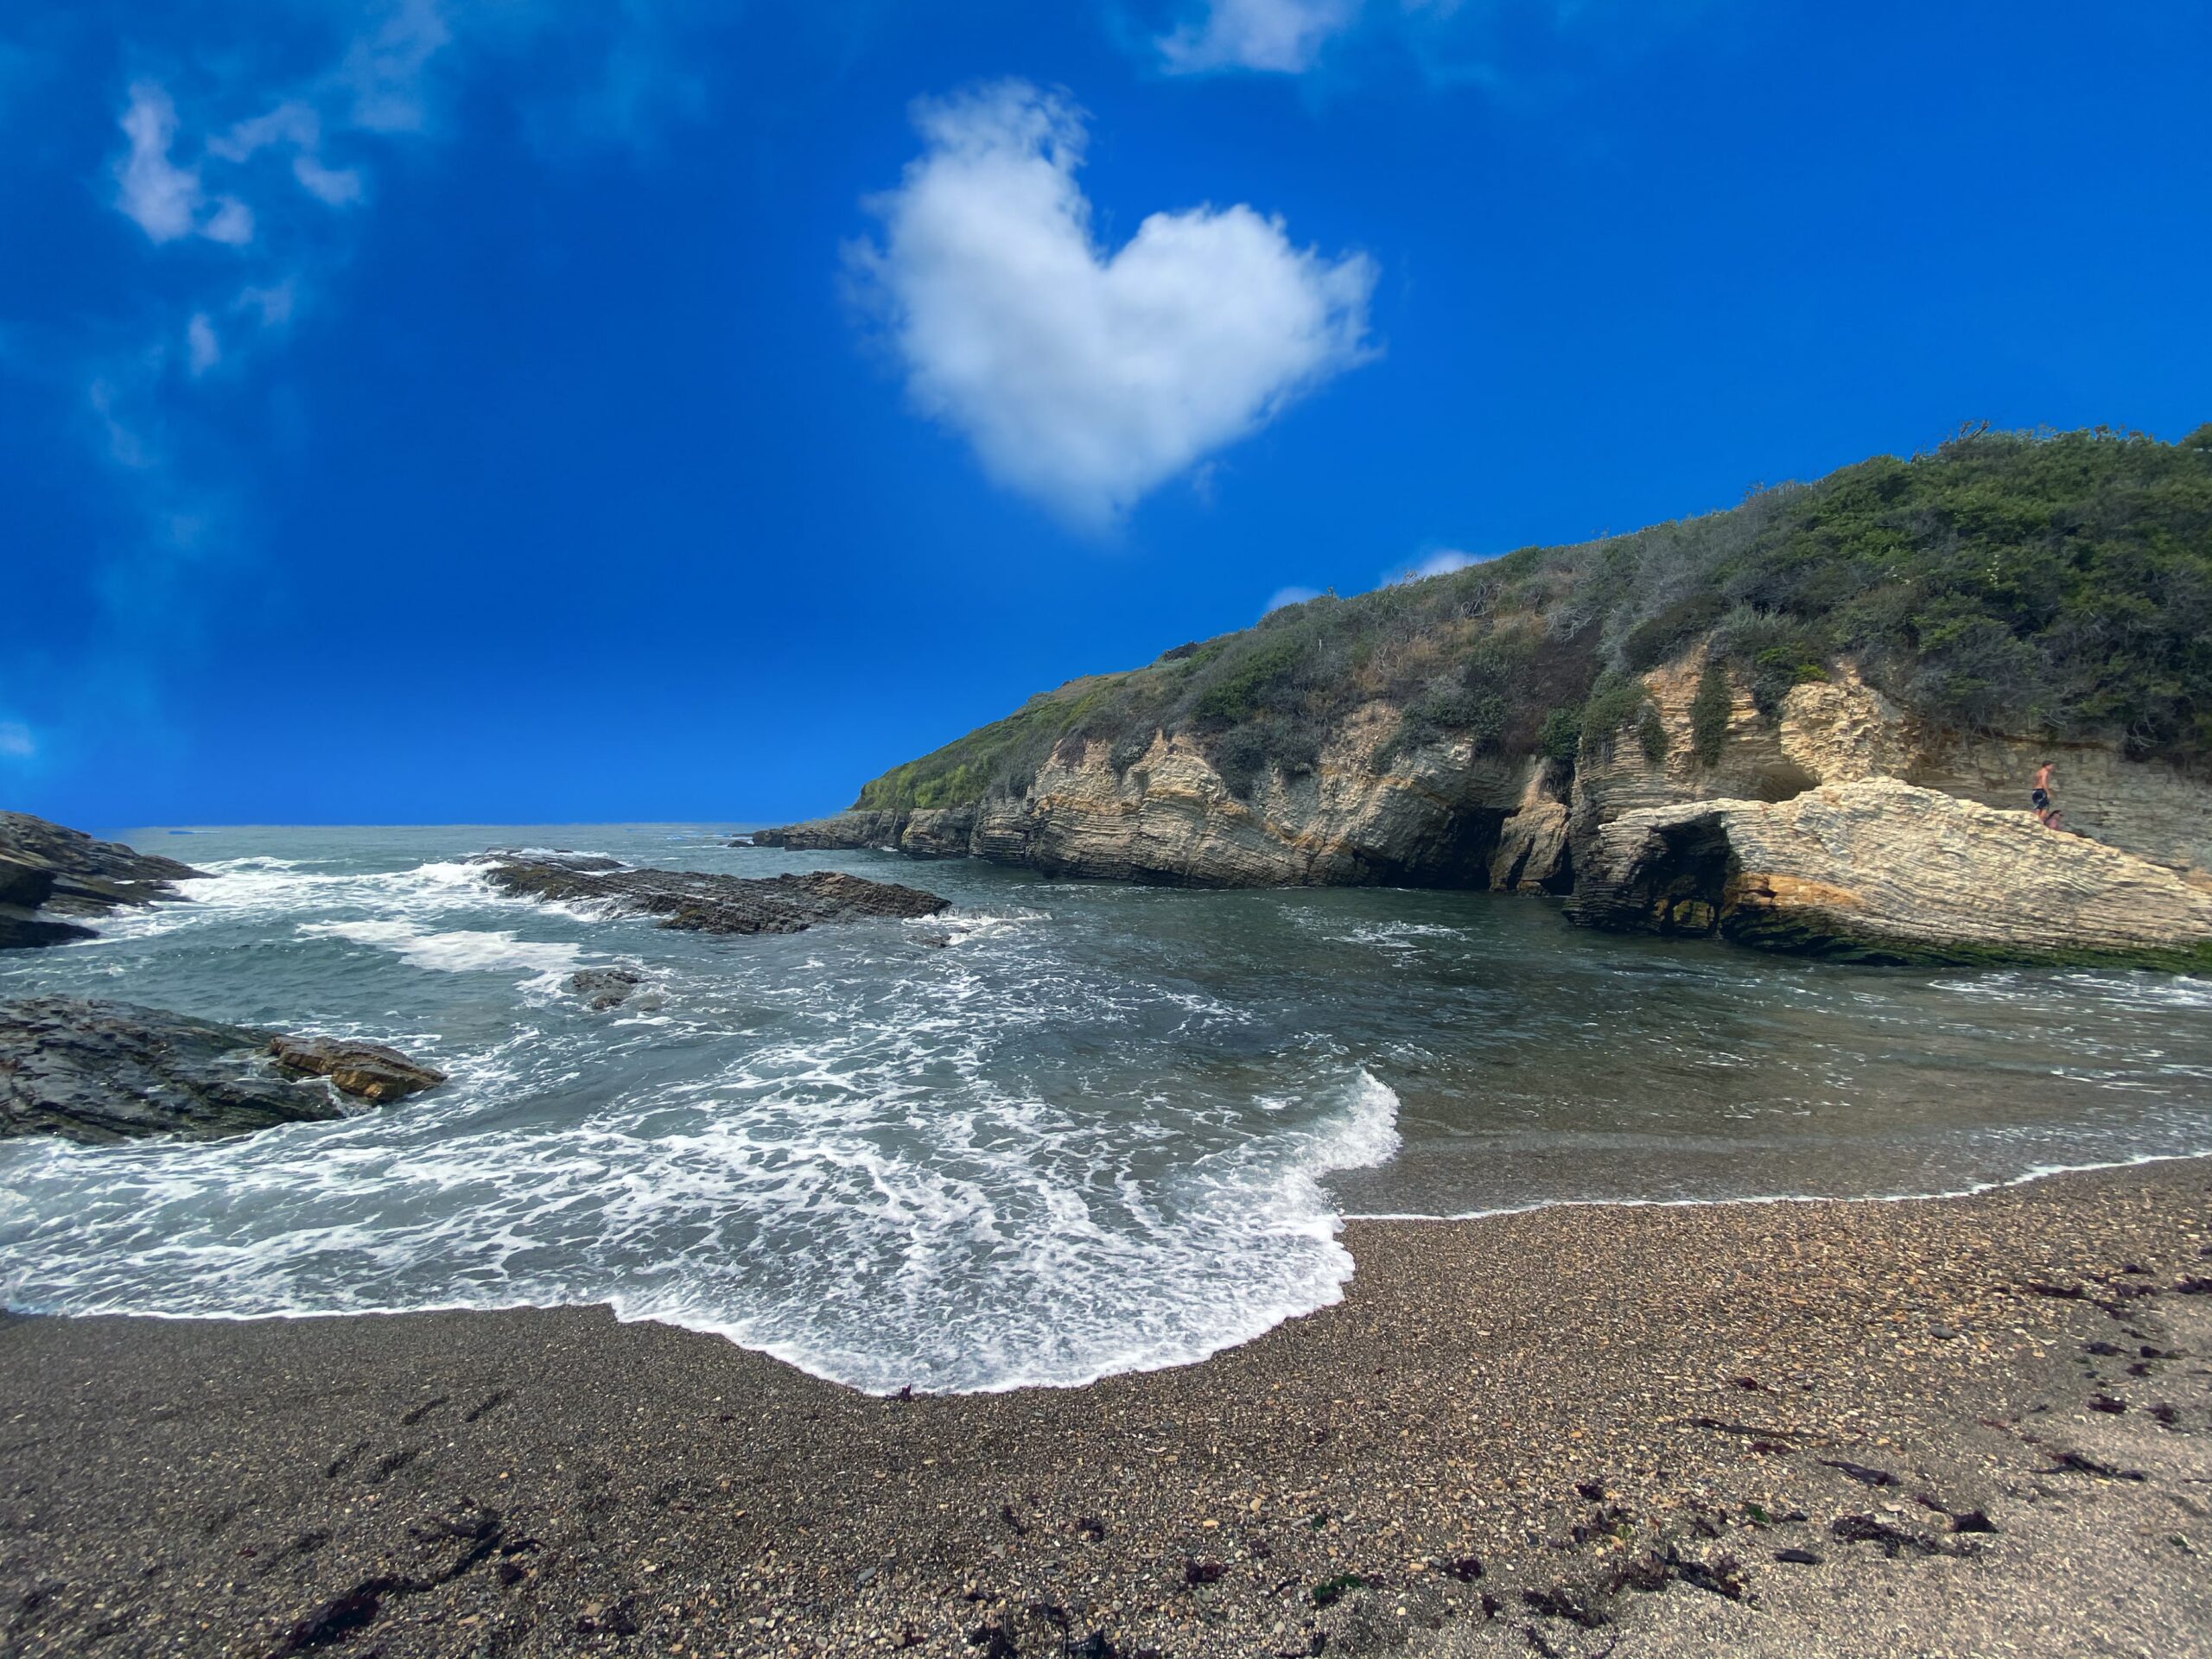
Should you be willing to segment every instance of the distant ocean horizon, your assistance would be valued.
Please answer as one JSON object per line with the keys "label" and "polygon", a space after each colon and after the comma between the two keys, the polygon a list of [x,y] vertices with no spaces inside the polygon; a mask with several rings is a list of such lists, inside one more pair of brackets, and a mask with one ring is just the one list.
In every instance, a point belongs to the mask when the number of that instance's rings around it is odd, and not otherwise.
{"label": "distant ocean horizon", "polygon": [[[124,832],[211,872],[187,903],[103,918],[97,941],[0,957],[0,997],[56,992],[134,1001],[242,1024],[384,1040],[452,1074],[448,1086],[394,1108],[211,1144],[79,1147],[42,1140],[0,1143],[0,1300],[18,1310],[237,1317],[591,1303],[723,1335],[820,1375],[875,1391],[1058,1385],[1196,1359],[1337,1299],[1353,1267],[1338,1234],[1347,1216],[1465,1217],[1545,1204],[1954,1194],[2057,1169],[2212,1153],[2212,983],[2120,971],[1878,969],[1573,930],[1552,903],[1498,894],[1368,889],[1198,892],[1056,880],[982,863],[753,849],[717,824],[153,827]],[[469,859],[492,846],[557,846],[651,865],[753,875],[826,867],[931,888],[955,906],[929,924],[868,923],[781,938],[715,938],[496,894]],[[566,985],[577,969],[618,964],[647,981],[630,1005],[594,1013]]]}

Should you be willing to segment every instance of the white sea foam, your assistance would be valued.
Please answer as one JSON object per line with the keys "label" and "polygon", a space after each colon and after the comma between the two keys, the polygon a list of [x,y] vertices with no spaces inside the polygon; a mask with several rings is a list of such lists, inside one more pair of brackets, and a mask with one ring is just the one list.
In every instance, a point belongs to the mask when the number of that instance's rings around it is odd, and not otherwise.
{"label": "white sea foam", "polygon": [[1395,920],[1354,925],[1348,931],[1331,936],[1338,943],[1364,944],[1390,950],[1416,950],[1422,940],[1465,938],[1465,930],[1441,925]]}
{"label": "white sea foam", "polygon": [[947,1101],[898,1069],[845,1071],[832,1045],[770,1052],[712,1083],[599,1114],[556,1135],[508,1128],[394,1135],[401,1116],[283,1128],[245,1141],[155,1148],[31,1147],[10,1170],[4,1295],[11,1306],[73,1312],[197,1313],[235,1317],[607,1301],[625,1319],[652,1318],[723,1334],[815,1373],[875,1390],[1074,1385],[1109,1373],[1192,1362],[1337,1299],[1352,1268],[1319,1177],[1387,1157],[1395,1144],[1394,1094],[1363,1071],[1330,1084],[1335,1103],[1307,1128],[1226,1142],[1188,1165],[1139,1168],[1095,1120],[986,1087]]}
{"label": "white sea foam", "polygon": [[299,923],[295,930],[302,938],[335,938],[387,948],[414,966],[441,972],[522,972],[540,977],[560,975],[573,968],[582,950],[578,944],[563,941],[521,941],[511,931],[459,931],[429,933],[410,923],[395,919]]}
{"label": "white sea foam", "polygon": [[1754,1193],[1719,1198],[1654,1198],[1631,1196],[1551,1199],[1445,1213],[1424,1211],[1352,1211],[1342,1216],[1344,1222],[1440,1223],[1471,1222],[1555,1208],[1709,1208],[1731,1205],[1870,1204],[1927,1203],[1968,1198],[2070,1174],[2091,1173],[2164,1163],[2212,1159],[2212,1144],[2202,1148],[2174,1153],[2146,1153],[2124,1158],[2072,1163],[2040,1163],[2012,1175],[1940,1189],[1842,1196],[1803,1192]]}
{"label": "white sea foam", "polygon": [[[1189,907],[1137,888],[943,881],[959,908],[915,925],[951,938],[952,950],[889,950],[880,928],[731,942],[605,920],[497,893],[474,862],[392,858],[405,840],[376,832],[377,871],[318,857],[233,859],[104,951],[41,953],[56,987],[391,1041],[451,1072],[452,1083],[399,1109],[217,1143],[92,1148],[0,1143],[0,1298],[23,1308],[240,1316],[595,1303],[726,1335],[819,1374],[872,1389],[1002,1389],[1188,1362],[1337,1299],[1351,1271],[1332,1188],[1388,1211],[1438,1144],[1452,1147],[1424,1177],[1457,1214],[1508,1209],[1560,1160],[1631,1199],[1669,1192],[1670,1157],[1745,1154],[1736,1184],[1972,1186],[2036,1167],[2205,1143],[2210,995],[2201,983],[2126,975],[1871,976],[1704,955],[1592,975],[1584,957],[1534,963],[1468,925],[1378,918],[1374,894],[1269,901],[1258,934],[1246,900]],[[1475,1022],[1409,1005],[1400,969],[1425,954],[1477,983],[1485,970],[1513,993]],[[661,1003],[593,1012],[557,987],[589,960],[619,960],[648,976]],[[1654,1086],[1628,1101],[1601,1074],[1638,1065]],[[1415,1146],[1400,1148],[1400,1099],[1377,1071],[1406,1089]],[[1942,1100],[1986,1074],[1955,1120]],[[1401,1173],[1357,1174],[1403,1155]]]}

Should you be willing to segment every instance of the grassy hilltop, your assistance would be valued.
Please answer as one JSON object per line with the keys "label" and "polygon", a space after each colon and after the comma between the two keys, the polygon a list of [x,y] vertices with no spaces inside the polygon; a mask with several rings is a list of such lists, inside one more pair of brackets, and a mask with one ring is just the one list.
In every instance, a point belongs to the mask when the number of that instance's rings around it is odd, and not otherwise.
{"label": "grassy hilltop", "polygon": [[1173,649],[1144,668],[1074,681],[863,787],[861,808],[949,807],[1023,789],[1060,745],[1105,744],[1117,769],[1141,758],[1159,729],[1195,737],[1234,790],[1246,791],[1268,766],[1310,770],[1331,728],[1359,704],[1382,699],[1403,711],[1391,749],[1452,734],[1509,757],[1541,752],[1571,761],[1580,745],[1634,734],[1651,750],[1667,741],[1635,676],[1709,638],[1712,660],[1693,720],[1698,745],[1717,744],[1727,707],[1723,662],[1770,714],[1793,683],[1823,677],[1846,655],[1876,684],[1924,718],[1962,728],[2113,738],[2135,754],[2197,768],[2212,758],[2212,423],[2176,444],[2100,429],[2059,434],[1970,431],[1910,460],[1878,456],[1814,481],[1755,491],[1737,508],[1573,546],[1529,549],[1454,573],[1344,599],[1328,595],[1271,613],[1253,628]]}

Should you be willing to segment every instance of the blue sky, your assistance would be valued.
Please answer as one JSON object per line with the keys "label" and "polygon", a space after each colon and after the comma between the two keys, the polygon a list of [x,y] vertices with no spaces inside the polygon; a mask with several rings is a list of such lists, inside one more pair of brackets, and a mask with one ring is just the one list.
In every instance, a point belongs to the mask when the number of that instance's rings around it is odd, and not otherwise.
{"label": "blue sky", "polygon": [[1007,710],[1033,690],[1249,622],[1284,588],[1358,590],[1422,562],[1581,537],[1733,503],[1746,487],[1934,442],[1961,422],[2131,427],[2172,439],[2212,416],[2212,148],[2204,144],[2212,11],[2197,3],[1788,6],[1723,0],[1104,0],[1098,3],[457,0],[16,3],[0,21],[1,804],[79,823],[780,819],[843,805],[863,779]]}

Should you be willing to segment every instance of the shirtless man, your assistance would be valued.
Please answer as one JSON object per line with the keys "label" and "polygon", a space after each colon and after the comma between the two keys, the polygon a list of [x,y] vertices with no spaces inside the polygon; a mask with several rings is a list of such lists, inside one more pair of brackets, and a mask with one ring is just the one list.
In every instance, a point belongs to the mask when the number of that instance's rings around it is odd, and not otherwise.
{"label": "shirtless man", "polygon": [[2037,818],[2047,826],[2052,826],[2056,812],[2052,804],[2050,787],[2053,766],[2047,760],[2040,765],[2036,773],[2031,797],[2031,806]]}

